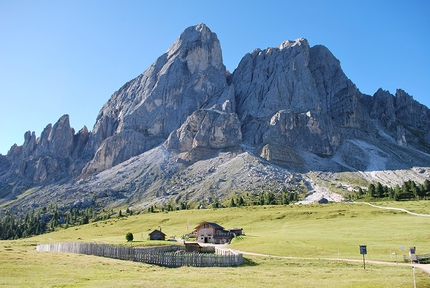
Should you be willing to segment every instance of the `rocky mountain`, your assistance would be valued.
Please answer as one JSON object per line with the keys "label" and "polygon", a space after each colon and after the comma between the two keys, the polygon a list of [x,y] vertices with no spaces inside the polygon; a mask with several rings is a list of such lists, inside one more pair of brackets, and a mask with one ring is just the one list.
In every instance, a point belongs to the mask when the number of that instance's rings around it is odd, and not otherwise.
{"label": "rocky mountain", "polygon": [[0,202],[17,211],[45,206],[51,202],[59,203],[61,207],[99,205],[115,207],[125,205],[145,207],[149,203],[188,201],[209,202],[234,194],[259,192],[263,189],[293,189],[304,193],[319,192],[335,199],[342,198],[331,193],[348,193],[370,181],[379,181],[388,186],[410,180],[421,182],[430,177],[430,110],[416,101],[403,90],[397,90],[395,95],[380,89],[372,96],[363,94],[343,72],[339,61],[326,47],[319,45],[311,47],[306,39],[286,40],[278,48],[257,49],[245,55],[233,73],[228,72],[223,63],[221,46],[216,34],[202,23],[186,29],[171,47],[143,73],[123,86],[113,94],[100,111],[92,131],[84,127],[77,133],[70,127],[68,115],[63,116],[53,126],[49,124],[38,138],[34,132],[25,132],[23,145],[13,145],[7,155],[0,155]]}

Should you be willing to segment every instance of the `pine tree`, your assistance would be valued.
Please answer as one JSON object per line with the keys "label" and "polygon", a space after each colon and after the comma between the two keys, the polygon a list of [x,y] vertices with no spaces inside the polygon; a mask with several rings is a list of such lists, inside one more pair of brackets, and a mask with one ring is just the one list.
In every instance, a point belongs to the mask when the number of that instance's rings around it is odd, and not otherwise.
{"label": "pine tree", "polygon": [[237,206],[240,206],[238,207],[243,206],[244,206],[245,202],[244,204],[244,200],[242,196],[239,196],[237,200]]}
{"label": "pine tree", "polygon": [[397,183],[394,189],[394,199],[395,201],[399,201],[400,199],[401,193],[401,189],[399,185]]}
{"label": "pine tree", "polygon": [[375,197],[375,185],[373,184],[369,184],[368,189],[368,196],[372,198],[373,197]]}
{"label": "pine tree", "polygon": [[378,198],[383,198],[384,194],[383,188],[381,183],[379,182],[377,182],[375,189],[374,196]]}
{"label": "pine tree", "polygon": [[364,194],[364,192],[361,187],[359,187],[358,191],[358,195],[360,199]]}
{"label": "pine tree", "polygon": [[230,207],[236,207],[236,205],[234,199],[235,198],[231,198],[230,205]]}

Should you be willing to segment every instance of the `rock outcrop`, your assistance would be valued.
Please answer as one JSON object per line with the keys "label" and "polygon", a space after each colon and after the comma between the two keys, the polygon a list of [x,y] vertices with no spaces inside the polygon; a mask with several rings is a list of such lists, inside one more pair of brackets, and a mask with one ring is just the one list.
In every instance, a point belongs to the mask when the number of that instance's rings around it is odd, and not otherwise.
{"label": "rock outcrop", "polygon": [[395,108],[395,98],[389,92],[384,90],[380,88],[373,96],[373,104],[370,108],[371,108],[370,113],[370,117],[374,119],[378,119],[384,127],[388,128],[396,121]]}
{"label": "rock outcrop", "polygon": [[188,152],[185,156],[184,160],[191,161],[195,161],[205,156],[206,153],[202,153],[202,151],[210,152],[222,149],[235,147],[240,145],[242,139],[240,123],[235,113],[228,113],[215,110],[204,110],[200,109],[190,115],[181,127],[171,133],[164,145],[167,149],[179,152]]}
{"label": "rock outcrop", "polygon": [[83,148],[87,142],[89,133],[85,126],[76,136],[74,129],[70,127],[69,116],[64,114],[52,127],[52,123],[47,125],[38,139],[34,132],[27,131],[24,135],[24,144],[21,146],[16,145],[12,146],[5,158],[2,167],[8,167],[0,172],[1,181],[5,184],[12,183],[19,183],[25,186],[42,183],[47,181],[58,180],[78,175],[83,167],[79,165]]}
{"label": "rock outcrop", "polygon": [[[210,100],[219,98],[227,101],[234,98],[230,90],[224,91],[227,86],[226,70],[222,60],[222,54],[220,44],[216,34],[212,33],[203,23],[186,29],[175,43],[161,57],[142,74],[126,84],[112,96],[99,113],[87,149],[89,155],[96,154],[85,169],[83,173],[91,173],[109,168],[164,142],[172,131],[179,128],[184,121],[195,111],[209,105],[215,105],[219,103]],[[225,108],[231,111],[234,107]]]}
{"label": "rock outcrop", "polygon": [[378,124],[383,126],[398,144],[404,146],[411,144],[416,147],[425,151],[429,152],[429,143],[430,111],[427,107],[419,103],[403,90],[398,89],[394,95],[386,91],[379,89],[372,97],[368,97],[370,101],[365,102],[369,110],[370,118],[377,120]]}
{"label": "rock outcrop", "polygon": [[245,56],[233,74],[232,81],[235,87],[239,118],[243,121],[243,129],[244,141],[252,145],[275,143],[308,150],[312,152],[330,155],[338,148],[344,138],[354,137],[367,126],[366,115],[359,103],[361,94],[355,86],[345,75],[340,67],[340,63],[324,46],[317,46],[310,48],[306,39],[299,39],[295,41],[286,41],[277,48],[270,48],[263,50],[258,49]]}

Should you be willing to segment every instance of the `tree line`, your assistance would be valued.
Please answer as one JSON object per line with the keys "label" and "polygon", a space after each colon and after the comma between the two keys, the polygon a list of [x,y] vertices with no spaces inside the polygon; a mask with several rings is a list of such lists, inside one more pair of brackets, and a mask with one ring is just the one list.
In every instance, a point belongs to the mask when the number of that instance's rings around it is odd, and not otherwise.
{"label": "tree line", "polygon": [[397,184],[394,188],[389,186],[383,185],[379,182],[375,184],[369,184],[367,190],[365,189],[359,188],[356,197],[358,199],[384,199],[397,201],[418,200],[430,200],[430,180],[425,180],[423,184],[418,184],[411,180],[404,182],[401,186]]}
{"label": "tree line", "polygon": [[252,206],[265,205],[287,205],[298,201],[298,193],[294,191],[294,192],[283,189],[280,193],[276,193],[272,191],[263,191],[256,195],[251,195],[247,194],[245,198],[241,195],[236,197],[232,197],[228,206],[231,207]]}
{"label": "tree line", "polygon": [[[0,240],[16,239],[28,237],[48,232],[53,231],[58,227],[67,228],[70,226],[82,225],[102,220],[107,220],[114,214],[113,210],[107,210],[103,209],[97,211],[95,207],[59,209],[58,206],[51,203],[48,207],[44,207],[38,210],[32,209],[21,218],[14,215],[11,211],[7,211],[0,215]],[[153,205],[147,208],[147,212],[151,213],[158,212],[166,212],[176,210],[186,210],[194,208],[215,208],[248,206],[267,205],[287,205],[298,201],[299,194],[295,191],[290,191],[283,189],[280,193],[276,193],[270,190],[251,195],[248,193],[232,197],[222,202],[216,199],[210,203],[204,202],[191,204],[185,201],[176,204],[170,203],[160,206]],[[383,185],[379,182],[369,184],[367,189],[359,188],[357,193],[351,198],[372,200],[373,199],[384,199],[397,201],[418,200],[430,200],[430,180],[425,180],[423,184],[418,184],[411,180],[408,180],[401,185],[396,185],[395,188]],[[133,211],[128,208],[124,213],[119,209],[118,217],[132,215]]]}
{"label": "tree line", "polygon": [[269,205],[287,205],[298,201],[298,193],[294,191],[290,191],[283,189],[280,194],[272,191],[263,191],[257,194],[253,195],[246,193],[246,195],[240,195],[232,197],[222,202],[216,199],[210,203],[206,201],[201,201],[198,203],[190,203],[186,201],[182,201],[178,203],[169,202],[162,205],[152,205],[147,208],[147,213],[154,213],[174,211],[182,210],[210,208],[217,209],[215,208],[237,207],[246,206]]}
{"label": "tree line", "polygon": [[101,212],[97,213],[94,207],[80,208],[71,208],[63,210],[60,210],[57,205],[50,204],[48,207],[44,207],[40,209],[32,209],[25,214],[24,217],[18,217],[9,210],[4,213],[0,219],[0,240],[5,240],[23,238],[42,234],[50,231],[54,231],[57,227],[67,228],[70,226],[82,225],[101,220],[108,220],[113,211],[105,211],[104,208]]}
{"label": "tree line", "polygon": [[7,211],[0,221],[0,239],[2,240],[15,239],[39,234],[44,233],[45,229],[44,225],[42,223],[42,217],[40,212],[36,213],[33,209],[31,212],[26,213],[25,218],[21,220],[16,217],[9,211]]}

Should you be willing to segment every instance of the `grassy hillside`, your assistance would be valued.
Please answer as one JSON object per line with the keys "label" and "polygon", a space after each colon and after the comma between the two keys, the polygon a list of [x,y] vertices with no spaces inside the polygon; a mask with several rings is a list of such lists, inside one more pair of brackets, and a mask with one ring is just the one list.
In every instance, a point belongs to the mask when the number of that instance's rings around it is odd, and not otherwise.
{"label": "grassy hillside", "polygon": [[[287,286],[304,287],[413,287],[412,268],[402,266],[366,265],[366,271],[360,262],[354,263],[343,261],[326,261],[321,258],[344,258],[361,259],[358,245],[368,245],[368,260],[396,261],[391,253],[403,254],[399,247],[416,246],[418,254],[430,253],[430,218],[413,216],[399,212],[381,210],[364,205],[353,204],[271,206],[179,211],[138,215],[59,230],[52,233],[17,241],[0,241],[0,286],[71,286],[116,287],[120,286],[143,287],[219,287],[218,281],[241,287],[283,287]],[[169,236],[179,237],[187,232],[186,227],[188,222],[191,229],[203,221],[214,221],[227,228],[242,227],[246,235],[234,241],[229,247],[240,250],[282,256],[294,256],[289,258],[246,256],[245,266],[233,268],[199,268],[185,267],[173,269],[138,263],[89,256],[60,253],[41,253],[35,251],[35,244],[71,241],[100,242],[126,245],[125,234],[132,231],[135,240],[133,245],[146,245],[149,232],[160,227]],[[430,287],[430,277],[417,269],[418,287]],[[430,202],[415,202],[420,211],[430,211]]]}

